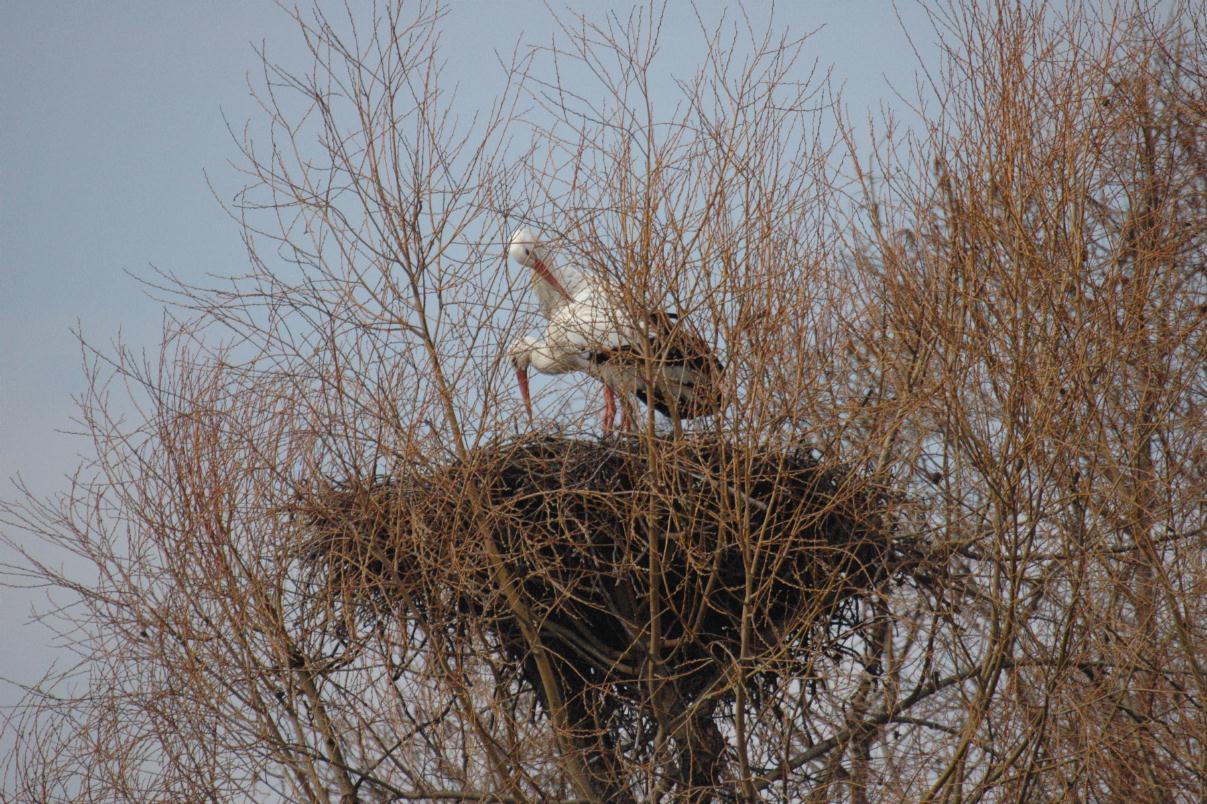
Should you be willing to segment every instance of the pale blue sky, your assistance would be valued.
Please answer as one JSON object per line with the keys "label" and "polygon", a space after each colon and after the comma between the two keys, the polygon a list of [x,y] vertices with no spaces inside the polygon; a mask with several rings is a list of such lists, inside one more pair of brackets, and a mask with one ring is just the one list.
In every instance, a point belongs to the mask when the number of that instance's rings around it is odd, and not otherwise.
{"label": "pale blue sky", "polygon": [[[225,201],[241,186],[241,178],[227,162],[238,158],[222,114],[237,127],[257,114],[244,79],[260,65],[252,46],[265,41],[276,62],[303,69],[307,64],[291,19],[271,0],[116,0],[108,3],[0,0],[0,499],[17,496],[9,479],[19,473],[40,496],[61,489],[88,443],[59,431],[72,429],[73,395],[84,389],[79,347],[70,330],[78,323],[91,343],[104,345],[116,337],[153,354],[157,348],[162,310],[126,272],[147,277],[151,264],[185,278],[241,272],[245,260],[238,230],[210,193],[205,174]],[[914,59],[890,3],[871,0],[805,0],[780,7],[775,19],[798,34],[826,25],[806,48],[845,85],[845,100],[858,119],[891,95],[885,78],[909,91]],[[553,28],[541,0],[452,2],[443,33],[449,68],[464,84],[461,101],[468,109],[487,100],[499,75],[493,50],[510,52],[518,42],[546,41]],[[48,633],[38,625],[24,625],[33,604],[44,608],[44,595],[0,588],[0,626],[6,641],[0,656],[0,678],[32,680],[53,656]],[[700,55],[696,23],[688,2],[670,2],[664,34],[670,70],[690,73]],[[900,14],[922,43],[931,39],[926,19],[911,2],[901,2]],[[0,706],[16,701],[16,689],[0,681]],[[725,3],[698,2],[703,15],[714,19]],[[569,4],[587,10],[603,4],[581,2]],[[0,563],[13,560],[0,544]]]}

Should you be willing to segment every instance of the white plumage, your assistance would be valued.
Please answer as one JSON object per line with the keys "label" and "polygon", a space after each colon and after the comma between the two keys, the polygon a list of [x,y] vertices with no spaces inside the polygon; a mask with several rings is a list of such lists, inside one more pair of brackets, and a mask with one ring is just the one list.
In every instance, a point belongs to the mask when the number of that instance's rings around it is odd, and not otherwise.
{"label": "white plumage", "polygon": [[579,350],[567,348],[565,344],[526,335],[514,342],[508,349],[508,357],[515,368],[517,379],[529,418],[533,418],[528,379],[529,368],[541,373],[554,375],[578,371],[589,371],[590,367],[589,355]]}

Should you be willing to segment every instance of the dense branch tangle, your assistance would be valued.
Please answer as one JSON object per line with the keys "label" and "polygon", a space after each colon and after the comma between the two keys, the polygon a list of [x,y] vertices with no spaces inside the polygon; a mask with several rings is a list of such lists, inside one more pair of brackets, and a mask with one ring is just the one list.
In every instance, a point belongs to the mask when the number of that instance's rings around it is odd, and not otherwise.
{"label": "dense branch tangle", "polygon": [[[871,609],[859,604],[896,575],[905,579],[916,558],[891,538],[887,501],[848,472],[825,468],[800,450],[763,450],[750,454],[713,439],[695,437],[672,443],[655,441],[664,461],[656,476],[638,438],[605,443],[551,437],[494,445],[435,475],[362,483],[323,491],[295,512],[313,534],[303,545],[317,595],[352,607],[345,619],[415,618],[425,632],[441,631],[443,644],[458,657],[492,651],[513,668],[495,695],[502,702],[528,689],[547,710],[543,684],[516,618],[528,615],[556,660],[558,690],[573,713],[569,724],[594,778],[592,790],[611,800],[636,798],[643,781],[700,798],[721,790],[728,780],[725,746],[739,692],[763,701],[764,718],[780,684],[808,684],[814,663],[848,653]],[[526,603],[518,613],[501,594],[480,537],[485,530],[502,549]],[[662,532],[657,623],[650,622],[647,533]],[[465,502],[467,484],[484,490],[486,506]],[[669,741],[669,770],[658,765],[660,742]],[[747,466],[740,479],[727,472],[735,460]]]}

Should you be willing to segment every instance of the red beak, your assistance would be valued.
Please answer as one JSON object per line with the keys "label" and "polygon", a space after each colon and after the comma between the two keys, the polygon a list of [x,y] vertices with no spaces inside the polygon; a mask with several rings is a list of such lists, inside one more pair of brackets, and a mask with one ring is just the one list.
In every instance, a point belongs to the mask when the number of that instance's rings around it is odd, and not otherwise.
{"label": "red beak", "polygon": [[533,413],[529,389],[527,370],[517,368],[516,374],[521,394],[525,404],[529,422],[531,423],[533,419]]}
{"label": "red beak", "polygon": [[539,258],[533,257],[533,266],[536,272],[560,294],[564,298],[568,300],[573,300],[570,295],[557,280],[545,264]]}

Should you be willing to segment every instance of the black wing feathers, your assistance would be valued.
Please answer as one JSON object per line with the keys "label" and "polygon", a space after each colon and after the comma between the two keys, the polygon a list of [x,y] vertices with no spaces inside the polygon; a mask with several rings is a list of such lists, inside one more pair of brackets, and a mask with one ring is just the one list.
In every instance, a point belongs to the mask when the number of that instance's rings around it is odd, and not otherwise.
{"label": "black wing feathers", "polygon": [[[687,324],[672,313],[657,311],[647,314],[648,342],[644,351],[639,344],[628,344],[592,353],[589,360],[596,365],[610,364],[624,367],[633,374],[635,381],[634,393],[644,404],[650,404],[663,415],[690,418],[715,413],[721,407],[720,378],[725,367],[701,337],[687,329]],[[648,358],[656,365],[652,390],[646,381],[648,377],[644,364]]]}

